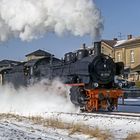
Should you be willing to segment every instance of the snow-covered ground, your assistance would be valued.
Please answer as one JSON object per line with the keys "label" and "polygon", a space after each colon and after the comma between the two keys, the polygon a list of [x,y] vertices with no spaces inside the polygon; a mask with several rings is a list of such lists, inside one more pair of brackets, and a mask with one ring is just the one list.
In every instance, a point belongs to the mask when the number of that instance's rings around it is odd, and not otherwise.
{"label": "snow-covered ground", "polygon": [[67,130],[61,130],[61,131],[54,128],[48,127],[48,128],[38,124],[33,123],[35,122],[30,121],[26,118],[21,117],[21,120],[17,119],[16,120],[16,116],[6,117],[7,116],[5,113],[5,116],[1,117],[0,122],[0,140],[34,140],[65,140],[70,140],[77,139],[77,137],[73,137],[69,136]]}
{"label": "snow-covered ground", "polygon": [[[104,117],[104,115],[98,114],[92,114],[91,116],[83,115],[85,114],[81,115],[63,114],[53,113],[49,115],[51,116],[53,115],[53,116],[58,118],[67,122],[78,122],[83,123],[90,126],[95,128],[97,127],[101,130],[107,130],[115,137],[112,139],[121,139],[125,138],[131,133],[140,132],[140,117],[134,117],[136,118],[130,117],[118,117],[120,116],[108,117],[109,116]],[[49,114],[47,114],[48,117]]]}
{"label": "snow-covered ground", "polygon": [[[99,140],[96,138],[91,138],[88,136],[78,132],[73,134],[70,134],[70,130],[68,129],[58,129],[54,127],[45,126],[40,123],[36,123],[35,121],[27,119],[29,118],[21,116],[21,119],[20,116],[6,114],[2,115],[0,113],[0,140],[37,140],[88,140],[86,139]],[[55,114],[56,116],[52,113],[47,114],[46,112],[47,117],[44,117],[44,119],[48,117],[47,116],[52,117],[57,117],[58,114],[60,118],[60,114],[58,113]],[[72,118],[69,119],[72,120]],[[75,119],[74,117],[73,119]]]}
{"label": "snow-covered ground", "polygon": [[[90,136],[80,133],[79,131],[75,133],[70,135],[69,129],[58,129],[54,127],[46,127],[41,124],[37,123],[34,122],[36,121],[29,120],[28,117],[24,117],[20,116],[16,117],[16,115],[7,115],[5,114],[1,115],[0,113],[0,139],[3,140],[25,140],[23,139],[32,140],[92,140],[98,140],[97,138],[93,137],[91,138]],[[114,116],[110,117],[99,114],[91,114],[87,115],[83,114],[60,113],[56,113],[52,112],[54,113],[45,113],[41,116],[45,119],[49,119],[51,118],[61,120],[66,123],[71,124],[71,123],[75,124],[79,123],[92,128],[100,128],[98,129],[102,131],[109,132],[113,137],[110,139],[115,140],[120,140],[125,138],[131,133],[140,132],[140,117],[134,117],[136,118],[130,117],[124,117]]]}

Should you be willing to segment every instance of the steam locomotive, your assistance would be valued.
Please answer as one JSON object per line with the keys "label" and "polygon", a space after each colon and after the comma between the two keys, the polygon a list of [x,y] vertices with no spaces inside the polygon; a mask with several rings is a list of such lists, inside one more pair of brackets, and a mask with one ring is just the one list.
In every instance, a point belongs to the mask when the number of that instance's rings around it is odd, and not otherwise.
{"label": "steam locomotive", "polygon": [[32,62],[27,62],[21,63],[13,68],[3,72],[3,78],[5,82],[10,82],[16,85],[27,85],[34,81],[38,81],[42,79],[42,78],[46,78],[51,80],[56,77],[58,77],[63,81],[66,86],[71,86],[70,93],[70,99],[73,104],[77,106],[80,106],[81,110],[87,111],[89,112],[101,110],[107,110],[112,111],[117,108],[118,102],[118,98],[123,95],[123,91],[121,89],[121,85],[115,81],[115,77],[122,74],[124,66],[122,62],[115,63],[111,57],[101,53],[101,42],[94,42],[94,49],[86,49],[85,47],[76,51],[77,52],[72,52],[66,53],[63,60],[58,59],[53,56],[48,57],[37,60],[33,60]]}

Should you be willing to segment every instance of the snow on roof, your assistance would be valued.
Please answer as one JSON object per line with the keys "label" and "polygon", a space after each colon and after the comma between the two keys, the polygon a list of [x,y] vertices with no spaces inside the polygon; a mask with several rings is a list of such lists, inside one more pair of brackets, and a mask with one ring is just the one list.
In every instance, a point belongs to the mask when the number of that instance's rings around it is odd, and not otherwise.
{"label": "snow on roof", "polygon": [[140,37],[136,37],[131,39],[125,40],[121,40],[117,41],[117,42],[114,46],[114,47],[118,47],[122,45],[132,43],[130,42],[138,41],[139,42],[140,41]]}
{"label": "snow on roof", "polygon": [[117,42],[114,46],[114,47],[119,46],[128,40],[120,40],[118,41]]}

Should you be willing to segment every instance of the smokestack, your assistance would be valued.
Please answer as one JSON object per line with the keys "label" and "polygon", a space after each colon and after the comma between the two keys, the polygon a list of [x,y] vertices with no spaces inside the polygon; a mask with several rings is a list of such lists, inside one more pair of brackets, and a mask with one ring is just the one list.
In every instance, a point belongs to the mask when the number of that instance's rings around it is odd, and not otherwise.
{"label": "smokestack", "polygon": [[127,38],[128,40],[132,39],[132,35],[130,34],[131,35],[127,35]]}
{"label": "smokestack", "polygon": [[85,49],[86,49],[86,45],[87,44],[83,43],[82,48]]}
{"label": "smokestack", "polygon": [[101,42],[94,42],[94,54],[96,55],[100,55],[101,53]]}

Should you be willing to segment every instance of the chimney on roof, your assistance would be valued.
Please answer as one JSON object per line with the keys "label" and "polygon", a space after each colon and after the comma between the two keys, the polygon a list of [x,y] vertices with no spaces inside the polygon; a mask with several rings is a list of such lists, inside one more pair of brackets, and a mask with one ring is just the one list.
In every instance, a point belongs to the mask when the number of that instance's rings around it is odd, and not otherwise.
{"label": "chimney on roof", "polygon": [[132,34],[128,35],[127,36],[128,41],[130,39],[132,39]]}
{"label": "chimney on roof", "polygon": [[114,41],[118,41],[118,39],[116,38],[113,39]]}

